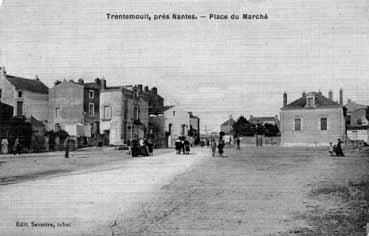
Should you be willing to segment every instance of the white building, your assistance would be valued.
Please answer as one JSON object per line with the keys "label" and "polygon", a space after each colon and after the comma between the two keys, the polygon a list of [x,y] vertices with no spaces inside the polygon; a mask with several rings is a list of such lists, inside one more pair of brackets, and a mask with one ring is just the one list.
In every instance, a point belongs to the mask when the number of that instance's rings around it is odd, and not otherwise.
{"label": "white building", "polygon": [[165,130],[168,142],[168,147],[173,147],[176,139],[181,136],[188,136],[188,132],[190,127],[190,114],[186,111],[180,108],[181,107],[170,106],[166,106],[164,110],[164,118]]}
{"label": "white building", "polygon": [[13,116],[24,116],[28,118],[32,117],[38,120],[43,122],[47,121],[48,117],[48,87],[40,81],[38,77],[34,79],[28,79],[20,77],[7,74],[4,67],[0,67],[0,101],[6,104],[10,105],[14,108],[14,112]]}

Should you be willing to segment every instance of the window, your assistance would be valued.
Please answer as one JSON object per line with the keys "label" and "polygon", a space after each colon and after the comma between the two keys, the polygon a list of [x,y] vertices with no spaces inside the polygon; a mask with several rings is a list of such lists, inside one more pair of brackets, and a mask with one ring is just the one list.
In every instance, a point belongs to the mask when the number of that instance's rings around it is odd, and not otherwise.
{"label": "window", "polygon": [[94,116],[94,105],[95,104],[91,103],[89,105],[89,116]]}
{"label": "window", "polygon": [[103,117],[104,120],[111,120],[112,112],[112,110],[110,106],[104,106],[104,110]]}
{"label": "window", "polygon": [[0,89],[0,100],[2,96],[2,89]]}
{"label": "window", "polygon": [[313,99],[314,98],[310,97],[308,98],[307,99],[307,106],[309,107],[313,107]]}
{"label": "window", "polygon": [[321,118],[320,121],[320,129],[323,130],[327,130],[327,118]]}
{"label": "window", "polygon": [[301,122],[301,118],[296,118],[295,121],[295,131],[301,131],[302,129]]}
{"label": "window", "polygon": [[175,111],[173,111],[173,118],[175,115]]}
{"label": "window", "polygon": [[89,98],[94,98],[94,90],[89,90]]}
{"label": "window", "polygon": [[171,134],[172,130],[172,124],[169,124],[168,127],[168,133]]}
{"label": "window", "polygon": [[22,96],[22,91],[18,91],[18,98],[21,98]]}
{"label": "window", "polygon": [[55,117],[58,118],[60,117],[60,108],[56,108],[55,113]]}
{"label": "window", "polygon": [[17,114],[18,116],[23,115],[23,102],[22,101],[18,101],[17,104]]}
{"label": "window", "polygon": [[134,109],[134,120],[138,120],[139,118],[139,110],[137,106],[135,106]]}

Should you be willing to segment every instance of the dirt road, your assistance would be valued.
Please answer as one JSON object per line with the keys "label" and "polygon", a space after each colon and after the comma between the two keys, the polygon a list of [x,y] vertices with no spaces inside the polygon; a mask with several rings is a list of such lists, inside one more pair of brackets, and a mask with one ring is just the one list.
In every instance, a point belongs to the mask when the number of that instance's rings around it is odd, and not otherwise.
{"label": "dirt road", "polygon": [[[155,156],[129,160],[110,170],[80,173],[4,186],[0,186],[0,235],[305,235],[300,229],[312,228],[311,222],[302,216],[315,207],[332,208],[341,205],[337,197],[314,198],[310,192],[321,186],[329,184],[344,184],[349,181],[357,181],[365,177],[369,165],[366,159],[355,154],[342,158],[326,156],[326,150],[272,147],[257,148],[244,146],[242,151],[226,149],[227,157],[211,157],[209,150],[204,148],[193,149],[193,155],[176,155],[172,153]],[[46,223],[42,226],[31,227],[31,223]],[[27,222],[29,226],[17,226],[16,223]]]}

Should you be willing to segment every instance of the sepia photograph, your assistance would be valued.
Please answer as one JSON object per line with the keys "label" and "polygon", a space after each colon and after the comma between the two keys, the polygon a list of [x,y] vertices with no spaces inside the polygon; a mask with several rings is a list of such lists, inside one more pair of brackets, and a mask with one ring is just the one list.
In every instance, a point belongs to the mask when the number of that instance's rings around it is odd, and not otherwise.
{"label": "sepia photograph", "polygon": [[369,236],[369,0],[126,0],[0,0],[0,236]]}

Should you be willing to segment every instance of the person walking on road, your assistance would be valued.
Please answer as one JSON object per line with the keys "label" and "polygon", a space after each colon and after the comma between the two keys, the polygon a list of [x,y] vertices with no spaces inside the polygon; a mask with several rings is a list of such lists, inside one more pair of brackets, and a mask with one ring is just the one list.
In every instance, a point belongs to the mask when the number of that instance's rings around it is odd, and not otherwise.
{"label": "person walking on road", "polygon": [[215,157],[216,153],[217,146],[216,141],[215,139],[212,139],[211,144],[212,156]]}
{"label": "person walking on road", "polygon": [[181,141],[178,137],[175,142],[175,146],[176,154],[180,154],[181,150]]}
{"label": "person walking on road", "polygon": [[185,154],[187,154],[187,156],[190,152],[190,143],[187,138],[186,140],[185,138],[184,142]]}
{"label": "person walking on road", "polygon": [[68,158],[69,158],[69,150],[70,138],[68,135],[65,140],[65,156],[63,157]]}
{"label": "person walking on road", "polygon": [[240,150],[240,139],[238,136],[236,140],[237,150]]}
{"label": "person walking on road", "polygon": [[151,139],[149,139],[147,143],[147,145],[149,156],[153,156],[153,151],[154,145]]}
{"label": "person walking on road", "polygon": [[336,146],[336,151],[335,151],[337,156],[344,156],[344,155],[341,144],[341,140],[339,138]]}
{"label": "person walking on road", "polygon": [[218,146],[218,152],[220,156],[223,156],[224,150],[224,140],[221,138],[220,138]]}
{"label": "person walking on road", "polygon": [[16,138],[16,139],[13,146],[13,153],[14,155],[19,154],[19,155],[21,154],[20,151],[20,143],[19,138]]}

